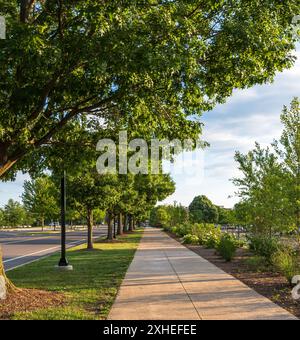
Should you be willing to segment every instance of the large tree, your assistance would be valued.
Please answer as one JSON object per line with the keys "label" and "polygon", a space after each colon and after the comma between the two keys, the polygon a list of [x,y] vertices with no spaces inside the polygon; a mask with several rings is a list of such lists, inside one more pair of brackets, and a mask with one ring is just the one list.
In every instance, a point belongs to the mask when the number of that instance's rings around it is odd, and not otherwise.
{"label": "large tree", "polygon": [[283,228],[282,224],[284,220],[289,219],[288,213],[286,209],[286,200],[284,180],[285,176],[279,161],[274,152],[270,148],[264,149],[257,143],[255,149],[244,155],[237,152],[235,158],[239,165],[239,169],[243,175],[241,178],[237,178],[232,182],[239,187],[238,195],[242,200],[242,204],[239,208],[247,209],[248,224],[252,226],[252,232],[271,235],[275,232]]}
{"label": "large tree", "polygon": [[80,174],[74,177],[69,177],[68,184],[68,191],[69,203],[74,207],[82,211],[82,214],[86,217],[88,230],[87,245],[88,249],[93,249],[93,238],[94,216],[95,210],[99,209],[111,211],[119,199],[120,195],[118,188],[117,176],[113,175],[99,175],[95,169],[88,168],[83,170]]}
{"label": "large tree", "polygon": [[244,88],[272,80],[276,72],[292,65],[294,59],[291,52],[294,48],[295,42],[290,25],[292,18],[299,9],[298,0],[280,1],[216,1],[212,0],[138,1],[108,1],[78,0],[74,1],[32,0],[0,0],[1,14],[6,16],[7,26],[7,39],[0,42],[0,177],[13,177],[14,172],[8,170],[28,167],[28,163],[20,161],[36,149],[52,140],[55,135],[75,117],[85,115],[99,117],[108,122],[116,117],[124,118],[146,133],[151,128],[161,135],[182,137],[182,133],[195,137],[201,130],[201,123],[185,119],[192,115],[200,114],[229,97],[235,88]]}
{"label": "large tree", "polygon": [[3,215],[6,226],[12,227],[16,227],[24,225],[26,221],[26,217],[27,215],[26,211],[22,205],[18,202],[11,199],[10,199],[4,208]]}
{"label": "large tree", "polygon": [[286,175],[284,183],[286,196],[288,204],[286,206],[288,213],[292,218],[292,222],[300,232],[300,102],[299,98],[294,98],[289,109],[286,105],[284,108],[281,117],[281,121],[284,128],[281,137],[279,141],[275,141],[274,145],[277,155],[281,158],[284,171]]}
{"label": "large tree", "polygon": [[24,186],[24,192],[22,196],[23,203],[28,212],[32,213],[38,222],[40,223],[43,230],[45,223],[45,219],[56,219],[59,215],[59,210],[58,199],[59,195],[56,187],[51,178],[47,176],[45,176],[29,181],[25,181]]}
{"label": "large tree", "polygon": [[285,106],[281,116],[281,120],[284,128],[280,139],[274,142],[272,146],[264,149],[257,143],[255,149],[244,155],[238,152],[235,157],[243,176],[233,180],[239,189],[237,193],[242,199],[243,214],[246,218],[248,224],[253,226],[255,232],[272,234],[274,232],[278,231],[282,232],[300,228],[300,107],[298,99],[293,99],[290,109]]}
{"label": "large tree", "polygon": [[197,223],[214,223],[218,222],[218,217],[219,217],[217,208],[206,196],[202,195],[194,198],[192,202],[189,206],[190,219],[194,222]]}

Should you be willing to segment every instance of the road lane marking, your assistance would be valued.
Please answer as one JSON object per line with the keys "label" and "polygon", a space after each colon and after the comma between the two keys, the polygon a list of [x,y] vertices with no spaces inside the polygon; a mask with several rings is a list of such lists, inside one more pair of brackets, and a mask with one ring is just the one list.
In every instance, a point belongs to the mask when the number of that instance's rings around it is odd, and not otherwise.
{"label": "road lane marking", "polygon": [[26,262],[16,266],[6,269],[5,268],[5,272],[6,272],[19,268],[24,266],[38,261],[49,257],[55,253],[56,252],[52,253],[51,253],[47,255],[40,257],[31,261]]}
{"label": "road lane marking", "polygon": [[[28,254],[17,257],[7,260],[3,261],[4,264],[10,262],[18,260],[24,258],[32,256],[45,252],[50,251],[56,249],[60,249],[61,246],[59,245],[57,246],[45,249],[43,249],[43,250]],[[70,246],[82,243],[85,239],[83,239],[67,244],[67,246]]]}
{"label": "road lane marking", "polygon": [[[30,261],[24,263],[10,268],[5,270],[7,271],[5,272],[24,266],[28,264],[33,263],[48,257],[54,254],[56,252],[52,252],[48,254],[46,254],[46,255]],[[60,245],[58,245],[58,246],[50,248],[37,252],[31,254],[25,255],[11,259],[3,261],[3,263],[11,262],[15,260],[21,259],[27,257],[33,256],[33,255],[51,250],[58,248],[59,251]],[[72,242],[66,245],[68,249],[69,248],[77,245],[84,244],[86,240],[86,238],[80,240]],[[96,236],[92,237],[94,238],[98,238],[100,236],[102,236],[106,234],[101,234]]]}
{"label": "road lane marking", "polygon": [[[59,233],[49,236],[45,236],[33,238],[35,237],[31,236],[31,238],[26,240],[12,241],[7,242],[3,243],[1,241],[1,237],[0,240],[0,245],[8,245],[13,244],[24,243],[30,241],[42,239],[47,239],[52,238],[59,237],[62,235]],[[67,231],[67,234],[74,233],[78,232],[79,233],[83,231]],[[97,230],[101,233],[100,236],[102,236],[102,230]],[[76,236],[83,236],[81,235],[73,235]]]}
{"label": "road lane marking", "polygon": [[36,238],[32,238],[25,240],[15,241],[11,241],[4,243],[0,242],[0,243],[2,246],[5,245],[15,244],[28,242],[31,241],[43,239],[53,238],[53,236],[45,236],[43,237]]}

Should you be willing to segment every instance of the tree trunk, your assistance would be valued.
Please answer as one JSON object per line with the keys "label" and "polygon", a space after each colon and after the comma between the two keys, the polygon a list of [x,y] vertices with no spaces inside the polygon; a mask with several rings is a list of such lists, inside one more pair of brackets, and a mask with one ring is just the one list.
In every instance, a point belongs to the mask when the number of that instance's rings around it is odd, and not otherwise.
{"label": "tree trunk", "polygon": [[123,226],[123,232],[127,232],[128,230],[127,223],[128,225],[128,215],[126,214],[124,215]]}
{"label": "tree trunk", "polygon": [[107,239],[112,241],[113,239],[113,233],[112,218],[110,214],[108,216],[108,232]]}
{"label": "tree trunk", "polygon": [[87,212],[87,220],[88,236],[88,240],[87,249],[92,250],[93,248],[93,213],[92,209],[88,209]]}
{"label": "tree trunk", "polygon": [[113,222],[113,237],[115,240],[116,236],[116,218],[114,215]]}
{"label": "tree trunk", "polygon": [[29,18],[30,11],[35,1],[36,0],[21,0],[20,11],[20,20],[22,23],[26,23],[28,20],[28,16]]}
{"label": "tree trunk", "polygon": [[41,222],[42,231],[44,231],[45,221],[44,217],[42,215]]}
{"label": "tree trunk", "polygon": [[4,279],[6,290],[7,293],[11,293],[16,291],[18,290],[7,277],[5,273],[3,262],[2,255],[2,250],[0,245],[0,277],[2,276]]}
{"label": "tree trunk", "polygon": [[129,231],[132,232],[133,230],[133,218],[131,214],[129,217]]}
{"label": "tree trunk", "polygon": [[117,233],[118,235],[122,235],[123,233],[123,226],[122,221],[123,223],[122,218],[122,213],[119,213],[118,218],[118,228]]}

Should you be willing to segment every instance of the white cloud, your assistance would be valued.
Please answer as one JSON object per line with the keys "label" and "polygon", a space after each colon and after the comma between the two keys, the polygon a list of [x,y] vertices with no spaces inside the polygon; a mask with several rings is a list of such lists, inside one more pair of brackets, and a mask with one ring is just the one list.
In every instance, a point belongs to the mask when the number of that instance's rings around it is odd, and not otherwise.
{"label": "white cloud", "polygon": [[300,96],[300,52],[296,52],[298,59],[294,67],[277,75],[274,83],[264,85],[241,91],[236,91],[226,104],[220,105],[214,110],[204,114],[203,119],[205,125],[203,139],[209,142],[211,146],[205,151],[204,176],[184,179],[175,177],[177,185],[176,193],[164,202],[170,203],[175,200],[187,206],[196,195],[205,194],[217,204],[231,207],[237,202],[237,198],[227,197],[234,194],[235,188],[229,179],[240,175],[234,160],[235,151],[247,152],[252,149],[256,141],[265,146],[269,145],[274,139],[279,137],[282,129],[280,121],[280,115],[284,105],[289,105],[293,97]]}

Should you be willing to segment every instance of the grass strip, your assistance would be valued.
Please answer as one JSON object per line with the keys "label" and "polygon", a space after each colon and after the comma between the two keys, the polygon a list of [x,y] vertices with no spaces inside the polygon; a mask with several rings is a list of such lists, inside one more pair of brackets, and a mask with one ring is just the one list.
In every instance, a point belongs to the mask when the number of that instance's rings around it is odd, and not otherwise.
{"label": "grass strip", "polygon": [[103,240],[95,243],[95,248],[92,252],[85,249],[86,245],[82,245],[68,250],[67,255],[69,261],[74,267],[73,272],[60,272],[54,269],[55,264],[57,264],[59,259],[59,253],[31,264],[13,270],[8,273],[8,277],[13,281],[15,285],[21,288],[37,289],[62,293],[66,296],[66,304],[61,307],[51,308],[47,307],[30,312],[20,312],[14,314],[13,319],[48,320],[100,320],[106,319],[117,294],[119,288],[130,264],[140,241],[143,231],[139,229],[133,233],[122,236],[116,242],[108,243]]}

